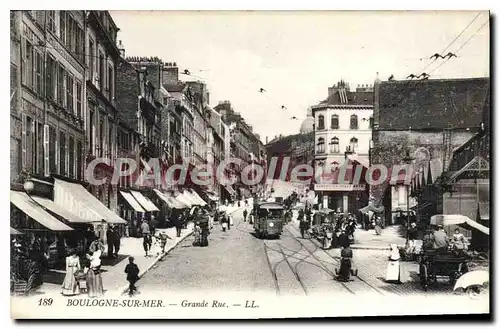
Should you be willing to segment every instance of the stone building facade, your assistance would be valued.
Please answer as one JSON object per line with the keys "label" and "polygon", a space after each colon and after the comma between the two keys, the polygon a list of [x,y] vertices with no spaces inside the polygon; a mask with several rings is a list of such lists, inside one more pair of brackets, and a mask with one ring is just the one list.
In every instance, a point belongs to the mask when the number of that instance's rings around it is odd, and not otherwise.
{"label": "stone building facade", "polygon": [[[421,81],[376,81],[374,88],[375,95],[374,112],[373,146],[370,153],[370,164],[382,164],[390,168],[395,165],[401,165],[407,153],[412,157],[411,166],[414,175],[427,179],[430,170],[434,181],[438,178],[442,172],[447,170],[454,150],[469,140],[480,128],[485,100],[489,89],[489,78],[471,78],[469,79],[441,79]],[[406,195],[410,188],[398,179],[393,185],[383,184],[371,187],[371,195],[376,203],[385,206],[386,223],[395,223],[399,212],[405,212],[415,202]],[[429,218],[436,210],[426,210],[417,208],[415,210],[420,217]],[[393,200],[397,195],[398,201]]]}
{"label": "stone building facade", "polygon": [[116,41],[118,29],[108,11],[89,11],[86,16],[88,24],[86,30],[86,62],[87,66],[86,75],[86,146],[86,160],[87,164],[96,158],[104,158],[109,159],[111,165],[100,164],[95,170],[94,176],[98,179],[108,178],[106,184],[99,186],[89,186],[92,194],[114,212],[118,212],[118,187],[111,184],[114,165],[117,158],[117,136],[118,122],[116,77],[120,54]]}
{"label": "stone building facade", "polygon": [[[337,169],[329,167],[343,165],[346,161],[346,153],[354,154],[366,167],[369,163],[369,152],[372,135],[373,113],[373,87],[366,85],[359,86],[352,92],[348,83],[342,81],[328,89],[328,96],[326,100],[317,105],[311,107],[314,119],[315,159],[315,176],[332,175]],[[368,186],[360,184],[344,184],[338,180],[327,184],[314,184],[314,190],[321,196],[323,207],[348,212],[353,212],[366,205]]]}

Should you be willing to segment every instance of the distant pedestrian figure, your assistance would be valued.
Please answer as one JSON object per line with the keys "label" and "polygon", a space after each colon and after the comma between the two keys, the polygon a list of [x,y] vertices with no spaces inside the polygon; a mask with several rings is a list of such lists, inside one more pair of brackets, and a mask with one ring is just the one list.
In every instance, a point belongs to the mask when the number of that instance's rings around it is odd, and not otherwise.
{"label": "distant pedestrian figure", "polygon": [[396,244],[391,244],[390,246],[391,250],[389,258],[389,261],[386,272],[386,282],[392,282],[399,283],[401,282],[400,269],[400,254]]}
{"label": "distant pedestrian figure", "polygon": [[202,232],[199,221],[198,223],[197,221],[193,230],[194,236],[193,246],[200,246],[201,244],[201,234]]}
{"label": "distant pedestrian figure", "polygon": [[120,230],[115,226],[113,231],[114,235],[114,242],[113,240],[114,246],[114,254],[117,259],[118,255],[120,249],[121,241],[121,237]]}
{"label": "distant pedestrian figure", "polygon": [[145,252],[145,256],[148,257],[148,252],[150,251],[151,247],[151,242],[149,233],[145,233],[144,235],[143,233],[143,248]]}
{"label": "distant pedestrian figure", "polygon": [[224,214],[222,214],[221,223],[222,227],[222,231],[225,232],[228,226],[228,219],[226,215]]}
{"label": "distant pedestrian figure", "polygon": [[248,216],[248,211],[245,209],[243,212],[244,222],[246,222],[247,214]]}
{"label": "distant pedestrian figure", "polygon": [[108,249],[107,250],[107,254],[108,258],[113,258],[114,256],[114,251],[113,253],[114,245],[114,237],[113,226],[110,226],[107,231],[106,233],[107,245]]}
{"label": "distant pedestrian figure", "polygon": [[128,263],[125,269],[125,273],[127,274],[127,281],[129,281],[129,295],[132,296],[135,291],[137,291],[135,284],[139,279],[139,270],[138,266],[134,263],[134,259],[133,257],[129,257],[129,265]]}
{"label": "distant pedestrian figure", "polygon": [[379,217],[378,216],[375,220],[375,231],[376,235],[381,235],[382,231],[382,226],[381,228],[382,223],[381,222],[381,218]]}

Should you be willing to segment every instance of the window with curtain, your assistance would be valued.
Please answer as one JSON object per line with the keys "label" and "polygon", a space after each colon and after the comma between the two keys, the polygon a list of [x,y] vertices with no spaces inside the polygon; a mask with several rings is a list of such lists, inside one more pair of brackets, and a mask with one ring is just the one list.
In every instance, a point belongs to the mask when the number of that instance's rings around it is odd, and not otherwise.
{"label": "window with curtain", "polygon": [[339,139],[336,137],[334,137],[331,139],[330,146],[331,153],[339,153]]}
{"label": "window with curtain", "polygon": [[78,118],[82,118],[82,85],[80,81],[76,81],[76,115]]}
{"label": "window with curtain", "polygon": [[324,138],[319,138],[317,144],[317,152],[320,153],[325,153],[325,142]]}
{"label": "window with curtain", "polygon": [[326,129],[325,128],[324,116],[323,115],[319,115],[318,118],[318,130]]}
{"label": "window with curtain", "polygon": [[73,113],[74,109],[74,105],[73,88],[74,86],[73,81],[73,77],[70,73],[66,73],[66,92],[67,108],[68,112]]}
{"label": "window with curtain", "polygon": [[350,129],[358,129],[358,119],[357,115],[351,115],[350,120]]}
{"label": "window with curtain", "polygon": [[68,171],[69,177],[74,178],[75,172],[75,156],[74,152],[75,152],[74,144],[74,140],[73,136],[69,136],[68,143],[68,154],[69,158]]}
{"label": "window with curtain", "polygon": [[331,125],[330,129],[339,129],[339,119],[338,115],[335,114],[331,116]]}
{"label": "window with curtain", "polygon": [[55,127],[49,126],[49,169],[50,173],[57,173],[56,151],[56,143],[57,135]]}
{"label": "window with curtain", "polygon": [[82,179],[82,170],[83,172],[82,163],[83,149],[81,141],[77,141],[76,150],[76,179],[81,181]]}
{"label": "window with curtain", "polygon": [[59,174],[62,175],[66,175],[66,137],[64,133],[65,132],[60,132],[59,135]]}
{"label": "window with curtain", "polygon": [[355,153],[358,148],[358,139],[354,137],[350,139],[350,151]]}

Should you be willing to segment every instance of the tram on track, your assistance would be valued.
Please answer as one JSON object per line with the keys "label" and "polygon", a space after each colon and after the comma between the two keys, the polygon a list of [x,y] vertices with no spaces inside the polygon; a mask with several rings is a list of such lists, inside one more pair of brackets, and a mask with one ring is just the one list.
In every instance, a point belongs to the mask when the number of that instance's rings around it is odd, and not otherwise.
{"label": "tram on track", "polygon": [[254,227],[257,237],[261,238],[265,238],[274,237],[279,238],[283,230],[284,214],[284,207],[281,203],[277,202],[261,202],[255,206],[255,212]]}

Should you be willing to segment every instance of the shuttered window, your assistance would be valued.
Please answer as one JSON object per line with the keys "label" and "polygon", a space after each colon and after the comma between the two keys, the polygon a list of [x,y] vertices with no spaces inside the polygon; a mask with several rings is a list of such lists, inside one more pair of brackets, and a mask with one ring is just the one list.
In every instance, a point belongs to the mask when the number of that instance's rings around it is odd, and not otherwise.
{"label": "shuttered window", "polygon": [[16,96],[17,88],[17,81],[18,83],[17,74],[18,70],[16,65],[12,63],[10,65],[10,101],[11,109],[15,111],[16,111],[17,107],[17,94]]}
{"label": "shuttered window", "polygon": [[36,159],[37,169],[37,173],[39,174],[43,174],[44,170],[44,125],[41,123],[37,123],[36,136],[36,149],[37,147],[36,153],[37,161]]}
{"label": "shuttered window", "polygon": [[57,101],[60,105],[64,107],[65,105],[64,98],[65,100],[65,92],[64,87],[65,73],[64,68],[59,64],[58,65],[56,82],[57,80]]}

